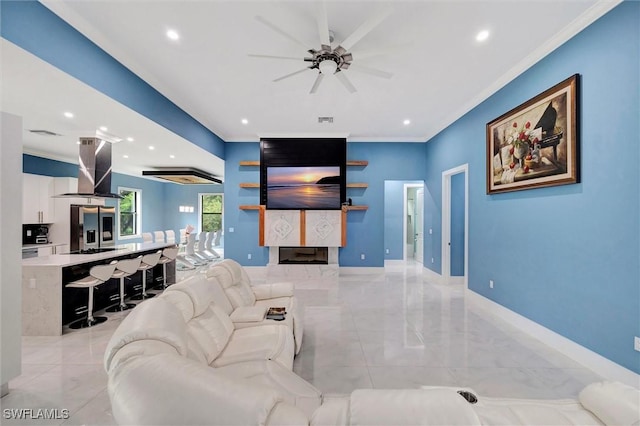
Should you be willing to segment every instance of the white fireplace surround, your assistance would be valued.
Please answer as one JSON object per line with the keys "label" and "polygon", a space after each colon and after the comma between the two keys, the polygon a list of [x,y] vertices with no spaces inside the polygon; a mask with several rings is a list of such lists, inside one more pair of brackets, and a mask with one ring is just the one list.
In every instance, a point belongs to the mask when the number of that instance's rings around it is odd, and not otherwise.
{"label": "white fireplace surround", "polygon": [[[295,278],[305,278],[335,276],[339,275],[338,249],[342,242],[342,212],[338,210],[310,210],[304,212],[304,221],[301,220],[301,212],[297,210],[266,210],[264,220],[264,233],[265,245],[269,247],[269,262],[267,266],[267,276],[283,276]],[[328,247],[328,265],[309,265],[279,264],[279,247]]]}
{"label": "white fireplace surround", "polygon": [[328,265],[314,264],[304,264],[300,265],[294,264],[279,264],[279,246],[271,246],[269,249],[269,262],[267,266],[267,276],[274,277],[307,278],[337,276],[339,275],[338,251],[338,247],[328,247]]}

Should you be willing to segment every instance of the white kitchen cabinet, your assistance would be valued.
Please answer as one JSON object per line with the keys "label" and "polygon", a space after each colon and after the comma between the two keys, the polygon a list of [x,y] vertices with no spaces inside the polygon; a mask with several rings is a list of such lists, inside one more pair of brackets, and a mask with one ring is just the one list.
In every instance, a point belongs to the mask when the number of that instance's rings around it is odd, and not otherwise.
{"label": "white kitchen cabinet", "polygon": [[69,244],[52,244],[38,248],[38,257],[51,255],[69,253]]}
{"label": "white kitchen cabinet", "polygon": [[52,197],[54,194],[54,178],[49,176],[45,176],[30,174],[23,174],[23,224],[36,224],[41,223],[45,224],[54,222],[55,210],[54,200]]}

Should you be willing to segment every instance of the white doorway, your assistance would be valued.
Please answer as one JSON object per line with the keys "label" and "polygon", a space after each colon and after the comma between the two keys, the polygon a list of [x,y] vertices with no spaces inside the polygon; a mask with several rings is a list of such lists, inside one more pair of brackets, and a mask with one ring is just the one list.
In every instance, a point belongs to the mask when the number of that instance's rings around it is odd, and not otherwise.
{"label": "white doorway", "polygon": [[[447,170],[442,173],[442,276],[444,283],[458,283],[463,284],[467,289],[468,285],[468,214],[469,210],[468,181],[468,163],[460,166]],[[457,191],[462,191],[464,194],[452,194],[452,176],[463,177],[463,183]],[[459,215],[454,215],[454,209],[452,209],[452,199],[459,199],[464,206],[455,205],[463,210],[463,214]],[[457,271],[456,276],[452,276],[452,258],[454,262],[462,262],[460,269],[462,269],[461,274]],[[452,238],[452,228],[458,228],[463,230],[463,239]],[[457,254],[452,255],[452,250]],[[459,247],[460,243],[464,247]],[[454,245],[452,248],[452,239]]]}
{"label": "white doorway", "polygon": [[423,231],[424,221],[424,183],[404,183],[404,207],[403,244],[403,261],[413,259],[421,264],[423,263],[424,241]]}

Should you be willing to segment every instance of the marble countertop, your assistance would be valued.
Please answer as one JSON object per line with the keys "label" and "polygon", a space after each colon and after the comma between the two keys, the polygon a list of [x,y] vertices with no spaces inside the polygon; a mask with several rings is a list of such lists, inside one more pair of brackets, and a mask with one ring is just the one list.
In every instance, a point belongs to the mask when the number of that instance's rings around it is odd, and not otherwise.
{"label": "marble countertop", "polygon": [[28,250],[38,248],[50,247],[62,245],[65,245],[61,243],[56,243],[48,242],[50,243],[42,244],[25,244],[22,246],[22,250]]}
{"label": "marble countertop", "polygon": [[[91,254],[57,254],[46,256],[41,256],[22,260],[22,267],[63,267],[105,260],[130,254],[164,248],[176,245],[172,243],[159,243],[152,242],[148,243],[133,243],[116,246],[116,250],[106,252]],[[41,247],[46,245],[37,245]]]}

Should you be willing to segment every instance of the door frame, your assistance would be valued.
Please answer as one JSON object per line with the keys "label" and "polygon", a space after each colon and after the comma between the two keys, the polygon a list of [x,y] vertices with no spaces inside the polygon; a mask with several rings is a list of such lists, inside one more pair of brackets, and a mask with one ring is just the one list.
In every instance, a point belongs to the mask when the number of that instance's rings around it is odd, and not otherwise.
{"label": "door frame", "polygon": [[464,164],[442,172],[442,207],[441,242],[442,278],[444,283],[452,283],[450,257],[451,217],[451,176],[464,172],[464,246],[464,274],[463,279],[465,288],[468,288],[468,260],[469,246],[468,242],[469,204],[468,163]]}
{"label": "door frame", "polygon": [[[425,186],[424,182],[422,183],[404,183],[403,188],[403,234],[402,238],[403,244],[403,261],[407,262],[407,245],[405,239],[407,235],[407,225],[408,203],[408,188],[424,188]],[[423,222],[424,220],[424,213],[423,214]],[[424,212],[424,207],[422,211]],[[424,233],[424,226],[423,231]]]}

